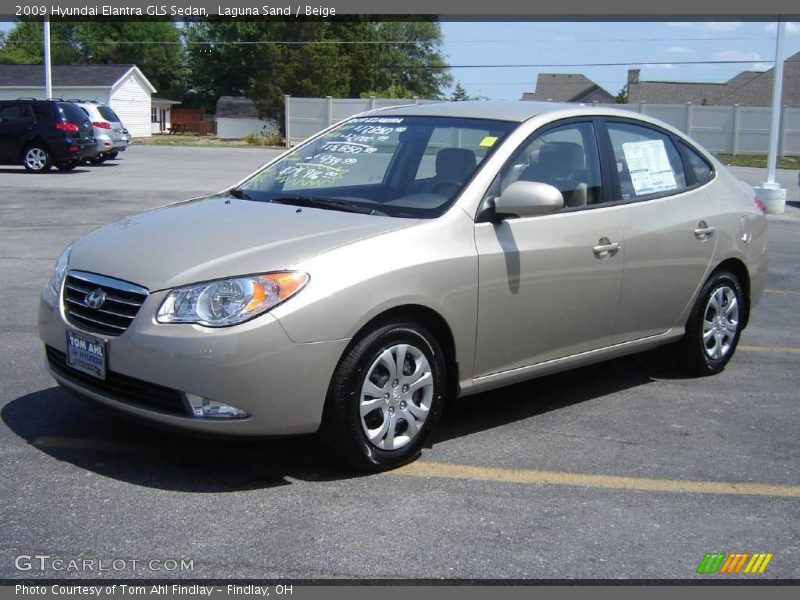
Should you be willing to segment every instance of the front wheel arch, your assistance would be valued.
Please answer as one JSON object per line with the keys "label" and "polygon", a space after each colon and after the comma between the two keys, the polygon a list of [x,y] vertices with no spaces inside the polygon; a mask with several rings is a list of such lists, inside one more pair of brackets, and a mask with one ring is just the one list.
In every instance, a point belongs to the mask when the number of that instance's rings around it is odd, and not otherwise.
{"label": "front wheel arch", "polygon": [[390,308],[375,316],[363,325],[359,329],[343,352],[340,360],[345,357],[352,347],[369,332],[386,323],[401,320],[408,320],[418,323],[429,331],[436,339],[443,351],[446,362],[447,384],[447,398],[448,404],[455,400],[459,393],[459,366],[454,337],[451,329],[448,323],[440,313],[429,307],[417,304],[406,304]]}

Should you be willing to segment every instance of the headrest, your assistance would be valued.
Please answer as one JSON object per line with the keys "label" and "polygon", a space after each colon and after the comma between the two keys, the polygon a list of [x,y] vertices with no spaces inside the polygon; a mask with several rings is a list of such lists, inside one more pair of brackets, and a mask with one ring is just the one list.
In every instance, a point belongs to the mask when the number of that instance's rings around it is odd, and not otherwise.
{"label": "headrest", "polygon": [[558,178],[565,178],[585,169],[585,154],[583,149],[579,144],[570,142],[548,142],[541,147],[537,167],[539,173],[547,172],[551,177]]}
{"label": "headrest", "polygon": [[447,179],[463,182],[475,168],[477,164],[476,155],[472,150],[459,148],[444,148],[439,150],[436,156],[436,176],[441,179]]}

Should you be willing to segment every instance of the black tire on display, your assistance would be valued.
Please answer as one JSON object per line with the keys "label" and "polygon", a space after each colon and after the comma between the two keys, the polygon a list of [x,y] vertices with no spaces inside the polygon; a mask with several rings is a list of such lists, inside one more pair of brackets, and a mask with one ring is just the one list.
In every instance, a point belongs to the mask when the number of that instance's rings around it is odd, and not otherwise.
{"label": "black tire on display", "polygon": [[362,337],[346,351],[334,374],[326,401],[322,430],[334,450],[349,466],[362,471],[381,471],[402,465],[417,458],[436,425],[445,401],[446,382],[445,359],[437,339],[421,325],[411,321],[396,321],[381,325]]}
{"label": "black tire on display", "polygon": [[741,284],[736,275],[725,270],[714,273],[706,282],[700,292],[687,322],[685,335],[674,347],[678,363],[688,375],[710,375],[722,371],[735,352],[741,334],[746,308]]}

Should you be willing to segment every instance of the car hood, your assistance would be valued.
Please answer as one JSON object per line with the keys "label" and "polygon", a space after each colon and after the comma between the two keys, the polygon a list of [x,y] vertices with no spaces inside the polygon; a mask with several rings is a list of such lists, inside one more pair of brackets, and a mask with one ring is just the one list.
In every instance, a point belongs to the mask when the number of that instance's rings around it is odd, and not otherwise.
{"label": "car hood", "polygon": [[209,197],[166,206],[133,216],[105,226],[86,235],[73,243],[69,268],[87,271],[132,282],[154,291],[217,278],[291,268],[302,260],[339,246],[396,229],[411,226],[419,221],[414,220],[218,197]]}

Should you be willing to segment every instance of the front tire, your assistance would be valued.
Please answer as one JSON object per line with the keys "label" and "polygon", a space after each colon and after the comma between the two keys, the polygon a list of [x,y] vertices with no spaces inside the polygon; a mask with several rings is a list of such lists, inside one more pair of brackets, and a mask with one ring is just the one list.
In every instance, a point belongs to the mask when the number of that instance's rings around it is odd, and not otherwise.
{"label": "front tire", "polygon": [[443,408],[446,385],[445,359],[437,340],[422,326],[413,322],[399,321],[380,326],[363,337],[346,352],[334,375],[327,398],[323,426],[334,449],[348,465],[359,470],[374,472],[394,468],[417,458],[433,430]]}
{"label": "front tire", "polygon": [[713,274],[703,286],[687,323],[685,335],[675,347],[679,363],[685,372],[692,375],[710,375],[722,371],[734,353],[740,337],[746,309],[741,283],[735,274],[728,271],[721,271]]}
{"label": "front tire", "polygon": [[32,144],[23,150],[23,165],[28,172],[37,173],[43,173],[49,171],[53,163],[50,153],[46,146],[39,144]]}

